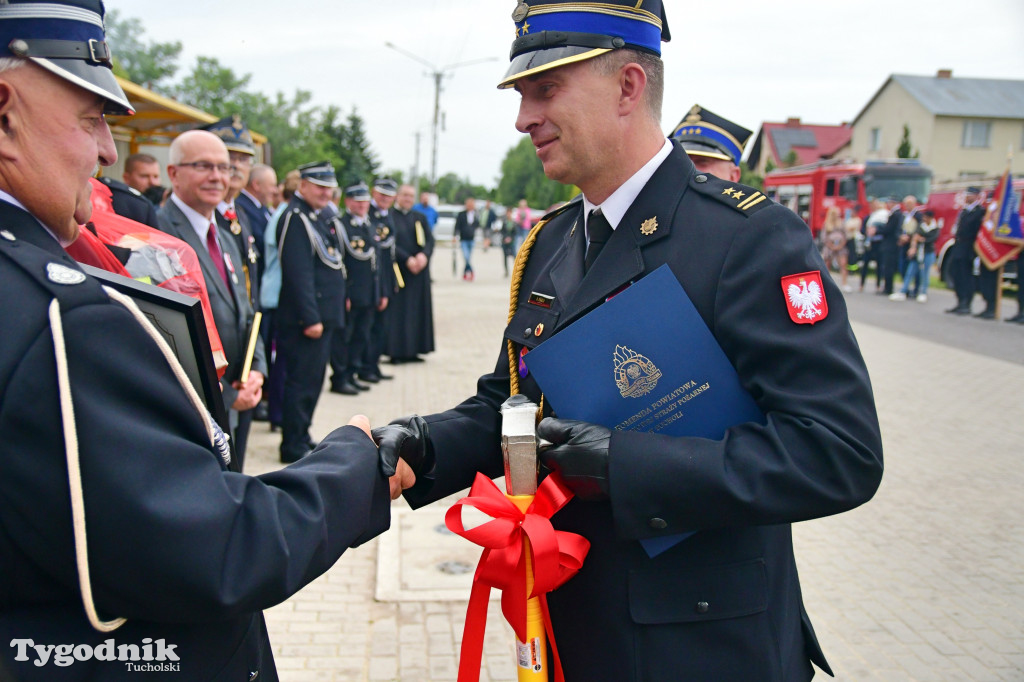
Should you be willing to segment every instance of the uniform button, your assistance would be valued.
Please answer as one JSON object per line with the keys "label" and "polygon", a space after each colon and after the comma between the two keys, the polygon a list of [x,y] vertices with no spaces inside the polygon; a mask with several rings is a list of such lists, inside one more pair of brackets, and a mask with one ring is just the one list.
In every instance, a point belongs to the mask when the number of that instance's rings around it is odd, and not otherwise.
{"label": "uniform button", "polygon": [[649,520],[649,525],[652,529],[661,530],[666,528],[668,524],[665,520],[661,518],[656,517]]}
{"label": "uniform button", "polygon": [[699,174],[695,176],[695,181],[699,183],[703,183],[707,181],[707,176],[703,174]]}
{"label": "uniform button", "polygon": [[14,234],[7,230],[0,230],[0,237],[2,237],[6,240],[11,241],[16,241],[16,238]]}
{"label": "uniform button", "polygon": [[524,338],[530,338],[533,334],[533,329],[529,327],[528,327],[523,331]]}
{"label": "uniform button", "polygon": [[709,610],[709,606],[708,602],[704,601],[699,601],[696,605],[695,609],[698,614],[706,614]]}

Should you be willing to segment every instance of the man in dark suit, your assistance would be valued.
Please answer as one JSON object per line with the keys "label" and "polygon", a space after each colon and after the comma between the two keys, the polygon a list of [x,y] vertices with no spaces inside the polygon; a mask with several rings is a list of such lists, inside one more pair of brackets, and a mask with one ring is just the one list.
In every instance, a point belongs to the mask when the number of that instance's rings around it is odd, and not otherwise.
{"label": "man in dark suit", "polygon": [[393,179],[386,177],[375,178],[371,194],[369,217],[373,226],[377,265],[378,304],[374,313],[369,342],[358,378],[371,384],[394,378],[380,370],[380,360],[388,340],[389,330],[394,318],[391,305],[399,286],[399,273],[396,263],[395,245],[396,241],[396,231],[393,208],[398,187]]}
{"label": "man in dark suit", "polygon": [[258,253],[262,255],[265,251],[264,232],[272,213],[268,205],[277,182],[276,173],[271,166],[261,163],[257,163],[252,166],[247,184],[235,199],[235,207],[245,216],[253,235]]}
{"label": "man in dark suit", "polygon": [[[521,96],[516,128],[530,135],[548,178],[580,187],[583,195],[538,223],[522,248],[512,290],[517,292],[494,371],[479,380],[477,394],[445,414],[401,419],[378,434],[405,437],[403,453],[421,474],[405,497],[415,508],[467,487],[477,471],[493,477],[502,475],[500,404],[516,391],[540,404],[541,392],[528,368],[528,352],[639,278],[667,263],[767,420],[736,425],[720,440],[610,430],[607,426],[552,418],[541,420],[536,434],[554,443],[540,458],[578,495],[551,518],[555,529],[576,532],[592,543],[580,572],[548,596],[553,631],[568,680],[808,681],[814,674],[812,662],[829,671],[802,603],[791,535],[791,523],[845,511],[868,500],[878,487],[882,470],[880,433],[867,371],[848,321],[843,295],[831,280],[803,221],[753,188],[697,172],[681,147],[664,137],[659,127],[663,71],[659,37],[669,37],[661,3],[617,2],[588,10],[588,26],[580,26],[577,3],[547,1],[535,15],[532,2],[521,3],[512,16],[518,29],[510,68],[501,86],[514,86]],[[800,277],[820,294],[811,317],[787,300],[786,284]],[[652,559],[638,541],[690,532],[696,532]]]}
{"label": "man in dark suit", "polygon": [[881,249],[884,289],[878,294],[892,295],[894,291],[894,277],[899,268],[901,247],[910,241],[905,228],[908,222],[915,220],[915,215],[917,204],[916,198],[912,196],[907,196],[899,203],[895,205],[885,226],[882,231]]}
{"label": "man in dark suit", "polygon": [[414,362],[421,360],[419,356],[434,351],[434,336],[429,262],[434,248],[434,236],[424,215],[413,209],[415,190],[411,185],[402,185],[398,191],[394,212],[396,261],[404,285],[396,294],[390,307],[392,314],[387,351],[393,363]]}
{"label": "man in dark suit", "polygon": [[[219,445],[223,440],[173,354],[165,355],[156,339],[163,339],[129,300],[112,296],[63,251],[90,217],[89,180],[97,164],[112,166],[118,155],[103,114],[130,115],[132,108],[111,71],[100,0],[40,3],[11,0],[0,5],[0,150],[0,320],[0,592],[0,678],[6,682],[146,679],[149,661],[129,660],[130,650],[153,652],[152,665],[175,666],[168,679],[274,681],[277,676],[261,610],[282,602],[332,566],[347,547],[358,545],[389,527],[389,484],[363,417],[331,434],[307,461],[257,478],[228,471]],[[69,650],[58,663],[55,648]]]}
{"label": "man in dark suit", "polygon": [[955,229],[954,242],[950,252],[950,272],[952,276],[957,297],[957,305],[945,311],[957,315],[967,315],[971,313],[971,306],[976,290],[976,284],[973,272],[973,264],[976,257],[974,245],[985,214],[985,209],[982,204],[980,187],[972,186],[966,189],[965,204],[958,215]]}
{"label": "man in dark suit", "polygon": [[476,231],[479,227],[479,220],[475,210],[475,200],[471,197],[465,200],[465,209],[457,214],[454,229],[455,236],[460,244],[465,263],[463,279],[467,281],[473,281],[474,273],[471,262]]}
{"label": "man in dark suit", "polygon": [[186,242],[196,251],[206,283],[214,319],[228,362],[221,384],[225,405],[229,412],[236,458],[240,470],[243,463],[249,429],[252,422],[252,410],[259,403],[266,366],[263,344],[258,337],[249,377],[241,376],[254,313],[245,282],[243,259],[229,230],[217,222],[216,208],[223,198],[230,166],[227,149],[219,137],[207,131],[194,130],[184,133],[175,139],[170,146],[167,170],[174,192],[159,213],[162,230]]}

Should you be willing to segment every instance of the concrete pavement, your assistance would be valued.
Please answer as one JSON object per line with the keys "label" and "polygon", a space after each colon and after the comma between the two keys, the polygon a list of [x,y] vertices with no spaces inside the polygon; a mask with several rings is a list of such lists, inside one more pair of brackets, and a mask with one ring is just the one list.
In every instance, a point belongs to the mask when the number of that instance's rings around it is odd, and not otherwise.
{"label": "concrete pavement", "polygon": [[[1024,680],[1024,489],[1022,395],[1024,381],[1024,326],[957,318],[940,312],[954,302],[950,292],[932,291],[929,304],[897,303],[867,294],[848,294],[855,329],[870,370],[883,431],[886,472],[876,499],[849,513],[795,525],[794,534],[805,603],[837,679],[844,682],[916,680],[920,682]],[[470,577],[480,550],[443,529],[443,514],[454,498],[412,513],[402,501],[395,502],[392,528],[381,537],[346,553],[332,570],[286,602],[267,611],[267,620],[282,681],[455,680]],[[429,413],[450,407],[473,393],[477,377],[495,365],[506,320],[508,288],[497,249],[475,254],[477,278],[472,284],[451,276],[449,250],[439,247],[433,264],[435,321],[438,350],[424,363],[384,367],[396,377],[357,397],[323,394],[315,418],[313,437],[321,437],[356,413],[367,414],[375,426],[407,413]],[[481,681],[514,680],[512,633],[492,600]],[[279,437],[257,423],[250,438],[247,473],[276,469]]]}

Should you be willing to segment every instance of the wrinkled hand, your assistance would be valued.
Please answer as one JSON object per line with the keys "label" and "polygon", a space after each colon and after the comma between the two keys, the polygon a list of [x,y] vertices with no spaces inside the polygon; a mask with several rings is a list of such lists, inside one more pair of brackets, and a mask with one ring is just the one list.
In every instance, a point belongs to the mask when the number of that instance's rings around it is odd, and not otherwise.
{"label": "wrinkled hand", "polygon": [[247,382],[243,384],[239,381],[232,382],[232,387],[238,391],[236,398],[231,407],[237,411],[245,411],[254,408],[261,401],[262,393],[263,375],[257,371],[252,371]]}
{"label": "wrinkled hand", "polygon": [[414,474],[418,475],[424,472],[429,472],[433,467],[433,454],[429,439],[429,430],[426,422],[418,414],[394,420],[391,424],[373,429],[372,436],[379,449],[381,471],[390,478],[398,473],[398,466],[401,461],[405,462]]}
{"label": "wrinkled hand", "polygon": [[539,437],[549,441],[554,445],[540,453],[541,462],[551,470],[559,473],[566,484],[580,499],[590,501],[609,499],[609,475],[608,462],[611,431],[606,427],[582,421],[546,418],[538,424],[537,433]]}

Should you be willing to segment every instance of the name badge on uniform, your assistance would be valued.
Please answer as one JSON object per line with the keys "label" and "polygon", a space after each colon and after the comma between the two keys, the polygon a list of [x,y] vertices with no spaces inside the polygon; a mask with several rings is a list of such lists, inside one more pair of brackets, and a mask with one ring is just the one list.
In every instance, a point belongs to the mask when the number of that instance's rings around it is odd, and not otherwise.
{"label": "name badge on uniform", "polygon": [[545,308],[550,308],[555,298],[554,296],[543,294],[536,292],[531,292],[528,301],[529,304]]}

